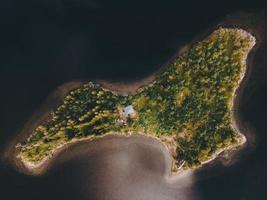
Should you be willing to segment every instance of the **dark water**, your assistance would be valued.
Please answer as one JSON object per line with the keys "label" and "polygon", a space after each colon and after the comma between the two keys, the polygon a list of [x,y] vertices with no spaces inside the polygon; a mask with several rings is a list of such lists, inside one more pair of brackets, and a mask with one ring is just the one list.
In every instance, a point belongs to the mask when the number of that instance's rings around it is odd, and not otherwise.
{"label": "dark water", "polygon": [[[170,58],[174,55],[178,48],[206,29],[214,25],[230,12],[240,11],[251,11],[258,13],[267,7],[255,1],[247,2],[197,2],[190,1],[182,2],[168,1],[160,2],[148,1],[135,1],[131,2],[121,1],[109,1],[61,0],[20,1],[10,0],[0,2],[1,29],[0,34],[0,88],[1,94],[0,103],[0,151],[15,136],[26,121],[41,104],[46,97],[58,86],[66,82],[77,79],[106,79],[116,81],[132,81],[146,76],[157,69]],[[78,155],[79,149],[91,148],[88,143],[77,147],[68,149],[68,153],[61,156],[70,155],[69,160],[65,162],[58,161],[55,167],[42,177],[32,177],[21,174],[1,162],[0,169],[0,199],[94,199],[135,199],[139,200],[146,199],[212,199],[263,200],[267,199],[267,147],[266,124],[267,100],[267,76],[266,43],[262,44],[256,53],[249,83],[245,89],[239,111],[243,121],[253,129],[256,135],[256,147],[244,155],[240,161],[230,167],[223,167],[218,164],[211,168],[200,170],[186,180],[178,180],[174,183],[170,183],[163,175],[168,168],[162,147],[155,148],[150,145],[127,140],[119,141],[115,139],[110,141],[115,147],[104,142],[96,143],[100,149],[89,154],[83,151]]]}

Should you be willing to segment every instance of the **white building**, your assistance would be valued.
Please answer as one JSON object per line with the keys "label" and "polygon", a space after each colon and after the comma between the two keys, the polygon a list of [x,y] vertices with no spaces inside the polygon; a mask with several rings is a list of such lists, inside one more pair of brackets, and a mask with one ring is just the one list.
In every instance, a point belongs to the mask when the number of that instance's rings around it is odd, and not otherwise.
{"label": "white building", "polygon": [[123,118],[132,117],[135,115],[135,112],[132,105],[129,105],[123,108],[123,114],[122,112]]}

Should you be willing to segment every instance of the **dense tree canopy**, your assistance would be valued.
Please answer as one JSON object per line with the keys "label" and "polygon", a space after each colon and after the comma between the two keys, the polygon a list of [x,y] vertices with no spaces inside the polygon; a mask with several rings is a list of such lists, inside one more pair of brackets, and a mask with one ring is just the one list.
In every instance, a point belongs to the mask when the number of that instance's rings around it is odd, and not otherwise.
{"label": "dense tree canopy", "polygon": [[[238,84],[245,69],[247,55],[255,43],[255,39],[248,33],[239,29],[231,29],[221,28],[215,31],[204,40],[193,45],[187,52],[171,61],[169,65],[158,75],[153,83],[139,90],[135,95],[119,96],[102,88],[100,85],[89,82],[81,87],[70,92],[64,99],[64,103],[51,114],[51,119],[37,128],[34,132],[22,145],[19,155],[24,162],[38,163],[50,155],[52,150],[75,139],[94,138],[110,133],[122,134],[133,133],[142,133],[155,136],[160,139],[164,136],[173,140],[176,151],[174,158],[178,166],[182,161],[185,167],[194,167],[211,158],[214,153],[220,149],[234,145],[238,145],[241,141],[241,137],[232,126],[232,107],[234,91]],[[135,111],[135,116],[123,118],[120,109],[131,104]]]}

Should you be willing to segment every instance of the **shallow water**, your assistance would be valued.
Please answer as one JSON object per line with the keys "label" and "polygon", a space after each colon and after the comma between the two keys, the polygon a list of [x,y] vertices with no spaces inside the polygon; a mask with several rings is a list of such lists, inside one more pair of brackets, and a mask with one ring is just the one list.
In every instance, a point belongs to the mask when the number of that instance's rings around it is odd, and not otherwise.
{"label": "shallow water", "polygon": [[[106,79],[118,81],[125,81],[134,80],[147,75],[156,70],[172,56],[181,45],[185,44],[203,30],[214,24],[228,12],[243,9],[253,9],[253,5],[244,3],[241,5],[225,4],[213,9],[204,4],[192,7],[189,2],[182,6],[180,2],[176,4],[169,3],[159,4],[153,2],[145,4],[107,3],[92,1],[40,1],[36,3],[25,1],[1,2],[0,12],[3,17],[1,36],[0,85],[1,97],[0,152],[19,131],[31,115],[54,89],[65,82],[77,79]],[[265,43],[255,56],[256,62],[248,85],[245,89],[240,108],[240,115],[243,121],[252,128],[257,136],[256,147],[252,150],[242,154],[238,162],[231,166],[225,167],[215,162],[193,173],[182,177],[169,179],[165,176],[170,167],[167,153],[163,146],[155,142],[142,139],[114,138],[92,143],[85,142],[80,145],[69,148],[53,162],[54,166],[44,176],[36,177],[23,175],[4,163],[0,163],[0,199],[87,199],[91,200],[144,199],[162,200],[191,199],[236,199],[267,200],[267,171],[266,118],[267,107],[265,103],[267,99],[267,65],[265,57],[267,48]]]}

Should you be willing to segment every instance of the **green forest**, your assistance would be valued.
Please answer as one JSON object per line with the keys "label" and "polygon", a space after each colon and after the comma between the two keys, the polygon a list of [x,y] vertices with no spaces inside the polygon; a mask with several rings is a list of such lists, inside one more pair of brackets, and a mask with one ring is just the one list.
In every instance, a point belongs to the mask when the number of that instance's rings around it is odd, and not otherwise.
{"label": "green forest", "polygon": [[[52,112],[49,120],[37,127],[33,133],[21,144],[19,155],[22,161],[37,164],[50,155],[52,151],[65,144],[73,141],[88,138],[93,139],[111,133],[118,134],[141,133],[160,138],[171,138],[174,142],[175,152],[173,156],[177,167],[183,162],[185,168],[195,167],[208,160],[216,151],[229,146],[238,145],[241,141],[241,137],[232,126],[232,107],[235,89],[238,85],[246,66],[246,59],[249,52],[255,43],[255,39],[248,33],[240,29],[220,28],[213,32],[203,40],[192,45],[189,50],[171,61],[156,77],[154,82],[138,90],[135,95],[120,96],[102,88],[101,85],[90,82],[68,93],[61,105]],[[135,112],[125,116],[123,109],[131,105]]]}

